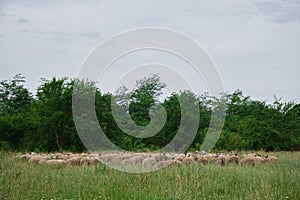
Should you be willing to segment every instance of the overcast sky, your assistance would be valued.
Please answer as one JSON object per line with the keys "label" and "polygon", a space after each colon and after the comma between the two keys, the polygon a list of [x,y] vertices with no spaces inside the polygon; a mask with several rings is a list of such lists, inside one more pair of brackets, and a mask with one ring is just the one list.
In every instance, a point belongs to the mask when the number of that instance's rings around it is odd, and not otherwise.
{"label": "overcast sky", "polygon": [[240,89],[255,99],[272,101],[274,94],[288,101],[293,100],[300,103],[300,0],[259,1],[213,0],[208,1],[190,0],[160,0],[135,0],[67,1],[29,1],[0,0],[0,80],[9,79],[18,73],[22,73],[26,78],[26,86],[33,90],[39,85],[41,77],[47,78],[68,76],[75,77],[82,63],[89,53],[93,49],[101,42],[120,32],[140,27],[159,27],[177,30],[193,38],[204,47],[217,66],[223,79],[225,90],[231,92]]}

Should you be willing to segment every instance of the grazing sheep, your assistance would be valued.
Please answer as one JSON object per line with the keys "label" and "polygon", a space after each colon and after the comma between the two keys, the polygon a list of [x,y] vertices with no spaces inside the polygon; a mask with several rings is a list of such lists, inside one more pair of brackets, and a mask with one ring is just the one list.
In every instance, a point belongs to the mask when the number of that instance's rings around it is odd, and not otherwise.
{"label": "grazing sheep", "polygon": [[91,157],[82,157],[80,161],[80,165],[83,166],[90,166],[96,164],[100,162],[97,158]]}
{"label": "grazing sheep", "polygon": [[183,163],[177,160],[172,160],[169,166],[179,166]]}
{"label": "grazing sheep", "polygon": [[240,159],[240,165],[243,166],[249,165],[254,166],[261,163],[264,163],[264,159],[260,157],[255,155],[255,156],[250,157],[248,156],[244,157],[241,161]]}
{"label": "grazing sheep", "polygon": [[229,164],[231,163],[235,164],[239,164],[239,157],[235,154],[236,155],[227,156],[225,162]]}
{"label": "grazing sheep", "polygon": [[174,158],[176,159],[174,160],[177,160],[182,162],[184,160],[185,156],[184,154],[180,154]]}
{"label": "grazing sheep", "polygon": [[100,160],[94,157],[90,157],[89,160],[90,158],[90,165],[94,165],[101,162],[100,161]]}
{"label": "grazing sheep", "polygon": [[218,164],[222,166],[225,166],[226,162],[225,161],[226,159],[224,155],[223,155],[219,156],[219,157],[215,159],[216,164]]}
{"label": "grazing sheep", "polygon": [[254,155],[254,159],[255,165],[256,165],[260,163],[264,163],[264,158],[261,157],[256,155],[255,157]]}
{"label": "grazing sheep", "polygon": [[254,158],[255,157],[249,157],[248,156],[244,157],[244,158],[240,160],[239,164],[242,166],[246,166],[249,165],[254,166],[255,165]]}
{"label": "grazing sheep", "polygon": [[45,163],[45,164],[50,165],[58,166],[62,165],[66,165],[68,163],[66,161],[59,159],[55,160],[47,160]]}
{"label": "grazing sheep", "polygon": [[159,169],[169,166],[167,167],[176,166],[180,166],[181,164],[181,162],[177,160],[164,160],[166,161],[162,161],[157,163],[152,167],[155,169]]}
{"label": "grazing sheep", "polygon": [[185,157],[182,162],[182,163],[186,165],[190,164],[194,164],[195,163],[195,159],[192,157]]}
{"label": "grazing sheep", "polygon": [[266,163],[270,163],[275,162],[277,161],[277,157],[275,156],[267,156],[269,155],[265,156],[265,159],[264,159]]}
{"label": "grazing sheep", "polygon": [[73,166],[80,166],[81,164],[81,162],[80,157],[72,157],[66,160],[66,161],[68,165]]}
{"label": "grazing sheep", "polygon": [[209,159],[207,158],[202,157],[204,156],[198,156],[197,159],[201,164],[205,165],[209,164]]}
{"label": "grazing sheep", "polygon": [[37,164],[41,163],[46,160],[44,157],[37,155],[36,156],[32,156],[28,161],[28,163],[37,163]]}
{"label": "grazing sheep", "polygon": [[142,156],[134,156],[128,159],[123,160],[122,163],[122,164],[129,165],[127,164],[132,165],[142,164],[142,162],[144,159],[144,157]]}
{"label": "grazing sheep", "polygon": [[150,157],[146,158],[142,161],[142,167],[145,168],[149,168],[154,166],[156,162],[157,161],[153,158]]}
{"label": "grazing sheep", "polygon": [[66,160],[72,157],[68,155],[62,155],[64,154],[60,155],[57,155],[53,157],[53,159],[57,159]]}
{"label": "grazing sheep", "polygon": [[83,157],[88,157],[88,154],[86,153],[81,153],[80,156]]}
{"label": "grazing sheep", "polygon": [[100,155],[100,160],[101,160],[105,162],[109,162],[113,160],[117,157],[122,156],[123,155],[113,154],[106,154],[101,156]]}
{"label": "grazing sheep", "polygon": [[203,157],[208,159],[209,161],[213,160],[219,156],[216,154],[209,153],[209,154],[204,155]]}
{"label": "grazing sheep", "polygon": [[232,150],[229,154],[229,156],[237,156],[237,154],[233,151]]}
{"label": "grazing sheep", "polygon": [[254,153],[250,153],[252,154],[245,154],[244,153],[243,158],[248,157],[255,157],[257,155]]}
{"label": "grazing sheep", "polygon": [[158,162],[166,160],[168,160],[168,158],[166,154],[164,153],[162,154],[152,154],[151,157],[153,158]]}

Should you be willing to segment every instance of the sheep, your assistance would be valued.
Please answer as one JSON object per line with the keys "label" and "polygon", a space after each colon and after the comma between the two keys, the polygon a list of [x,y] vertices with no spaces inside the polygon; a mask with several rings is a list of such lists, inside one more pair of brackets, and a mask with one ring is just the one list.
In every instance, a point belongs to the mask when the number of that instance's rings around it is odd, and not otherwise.
{"label": "sheep", "polygon": [[176,160],[172,160],[170,164],[168,165],[171,166],[179,166],[183,163],[180,161]]}
{"label": "sheep", "polygon": [[242,166],[250,165],[253,166],[258,165],[256,164],[264,163],[264,159],[260,157],[255,155],[256,156],[249,157],[251,156],[247,156],[245,157],[241,160],[240,160],[239,164]]}
{"label": "sheep", "polygon": [[102,160],[104,162],[109,162],[113,160],[117,157],[121,156],[123,155],[113,154],[106,154],[101,156],[100,155],[100,160]]}
{"label": "sheep", "polygon": [[132,165],[142,164],[142,162],[144,159],[144,157],[142,156],[134,156],[128,159],[123,160],[122,163],[122,164],[129,165],[127,164]]}
{"label": "sheep", "polygon": [[151,157],[153,158],[158,162],[166,160],[168,160],[168,158],[166,154],[164,153],[162,154],[152,154]]}
{"label": "sheep", "polygon": [[254,166],[255,165],[254,161],[254,157],[249,157],[248,156],[244,157],[244,158],[240,160],[239,164],[242,166],[250,165]]}
{"label": "sheep", "polygon": [[167,167],[171,166],[169,167],[174,166],[180,166],[181,164],[181,162],[177,160],[164,160],[166,161],[162,161],[157,163],[152,167],[155,169],[159,169],[169,166]]}
{"label": "sheep", "polygon": [[88,157],[88,154],[83,152],[83,153],[80,154],[81,157]]}
{"label": "sheep", "polygon": [[263,158],[259,156],[254,156],[254,159],[255,165],[260,163],[264,163],[264,158]]}
{"label": "sheep", "polygon": [[100,160],[94,157],[90,157],[90,165],[94,165],[101,162],[100,161]]}
{"label": "sheep", "polygon": [[226,162],[225,161],[226,159],[224,155],[220,156],[219,157],[215,159],[215,163],[221,165],[221,166],[225,166]]}
{"label": "sheep", "polygon": [[160,169],[165,167],[169,165],[170,163],[171,165],[171,161],[169,160],[165,160],[167,161],[162,161],[157,163],[152,167],[155,169]]}
{"label": "sheep", "polygon": [[44,157],[37,155],[33,156],[28,160],[28,163],[35,163],[39,164],[46,160]]}
{"label": "sheep", "polygon": [[68,164],[67,163],[67,162],[63,160],[59,159],[55,159],[57,160],[47,160],[45,163],[45,164],[50,165],[59,166]]}
{"label": "sheep", "polygon": [[270,163],[275,162],[277,161],[277,157],[275,156],[267,156],[269,155],[265,156],[264,162],[265,161],[266,163]]}
{"label": "sheep", "polygon": [[145,168],[149,168],[154,166],[155,164],[156,163],[157,163],[155,159],[150,157],[146,158],[142,161],[142,167]]}
{"label": "sheep", "polygon": [[185,157],[182,161],[182,163],[186,165],[190,164],[194,164],[195,163],[195,159],[193,157],[189,156],[187,157]]}
{"label": "sheep", "polygon": [[200,151],[199,154],[203,156],[207,154],[208,153],[204,150],[202,151]]}
{"label": "sheep", "polygon": [[239,156],[238,156],[235,154],[236,155],[226,156],[225,161],[227,164],[231,164],[231,163],[235,164],[239,164]]}
{"label": "sheep", "polygon": [[82,166],[90,166],[96,164],[100,162],[97,158],[91,157],[83,157],[82,159],[81,157],[80,164]]}
{"label": "sheep", "polygon": [[218,157],[218,156],[219,155],[210,153],[203,156],[203,157],[208,159],[210,161]]}
{"label": "sheep", "polygon": [[29,160],[32,156],[33,155],[27,154],[23,154],[25,155],[19,154],[17,155],[13,158],[20,159],[25,159]]}
{"label": "sheep", "polygon": [[229,154],[229,156],[237,156],[237,154],[233,151],[232,150]]}
{"label": "sheep", "polygon": [[174,160],[177,160],[182,162],[184,160],[185,156],[184,154],[180,154],[174,158],[176,159]]}
{"label": "sheep", "polygon": [[81,164],[81,162],[80,157],[72,157],[66,160],[66,161],[68,165],[73,166],[80,166]]}
{"label": "sheep", "polygon": [[198,156],[197,159],[201,164],[205,165],[209,164],[209,159],[207,158],[202,157],[204,156]]}
{"label": "sheep", "polygon": [[53,159],[57,159],[66,160],[72,157],[69,155],[57,155],[53,157]]}
{"label": "sheep", "polygon": [[254,153],[250,153],[252,154],[245,154],[244,153],[243,158],[248,157],[253,157],[257,155]]}

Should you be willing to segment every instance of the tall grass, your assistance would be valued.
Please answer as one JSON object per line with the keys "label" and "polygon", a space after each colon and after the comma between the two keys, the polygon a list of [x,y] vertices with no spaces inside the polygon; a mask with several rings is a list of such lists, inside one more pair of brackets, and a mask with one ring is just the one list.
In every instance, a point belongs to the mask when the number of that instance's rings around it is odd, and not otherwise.
{"label": "tall grass", "polygon": [[33,164],[28,164],[26,160],[16,160],[13,153],[0,152],[0,199],[93,199],[223,199],[300,199],[300,153],[282,152],[274,153],[278,158],[278,163],[255,166],[243,167],[232,165],[223,167],[211,164],[212,165],[203,166],[199,164],[186,166],[166,168],[155,172],[144,174],[131,174],[117,171],[109,168],[101,164],[89,167],[50,166]]}

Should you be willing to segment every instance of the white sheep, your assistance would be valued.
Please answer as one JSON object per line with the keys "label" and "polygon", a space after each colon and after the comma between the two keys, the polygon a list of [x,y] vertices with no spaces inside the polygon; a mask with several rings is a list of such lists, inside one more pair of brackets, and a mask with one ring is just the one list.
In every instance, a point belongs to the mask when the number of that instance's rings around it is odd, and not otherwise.
{"label": "white sheep", "polygon": [[156,160],[154,158],[150,157],[146,158],[142,161],[142,167],[145,168],[149,168],[154,166],[156,162]]}
{"label": "white sheep", "polygon": [[264,162],[269,163],[276,162],[277,161],[277,157],[275,156],[267,156],[269,155],[265,156]]}
{"label": "white sheep", "polygon": [[209,164],[209,159],[204,157],[200,155],[197,157],[197,159],[201,164],[205,165]]}
{"label": "white sheep", "polygon": [[67,164],[71,166],[80,166],[81,165],[81,161],[80,157],[79,157],[75,156],[77,157],[72,157],[66,160]]}
{"label": "white sheep", "polygon": [[45,164],[50,165],[60,166],[61,165],[65,165],[68,163],[66,161],[59,159],[55,159],[57,160],[47,160],[45,163]]}
{"label": "white sheep", "polygon": [[142,156],[133,156],[133,157],[126,159],[122,161],[122,164],[127,165],[135,165],[142,164],[142,162],[144,159],[144,157]]}

